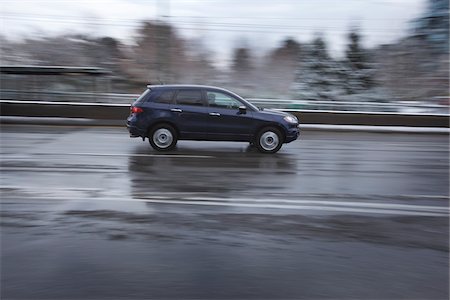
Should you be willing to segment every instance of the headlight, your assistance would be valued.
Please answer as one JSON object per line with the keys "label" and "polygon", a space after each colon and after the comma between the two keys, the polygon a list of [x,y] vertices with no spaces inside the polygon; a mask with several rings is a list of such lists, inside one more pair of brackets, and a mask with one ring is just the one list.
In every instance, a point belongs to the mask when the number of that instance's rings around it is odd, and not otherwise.
{"label": "headlight", "polygon": [[284,119],[286,122],[293,124],[297,124],[298,123],[298,119],[294,116],[290,115],[287,116],[285,116]]}

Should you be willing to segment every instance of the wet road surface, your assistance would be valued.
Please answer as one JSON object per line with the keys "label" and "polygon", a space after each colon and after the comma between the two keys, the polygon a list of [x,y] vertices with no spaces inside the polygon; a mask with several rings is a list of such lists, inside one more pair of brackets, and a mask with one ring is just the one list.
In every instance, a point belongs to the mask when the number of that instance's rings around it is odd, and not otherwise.
{"label": "wet road surface", "polygon": [[159,299],[163,298],[240,299],[337,299],[449,299],[449,233],[448,224],[449,140],[447,135],[307,132],[297,141],[286,145],[275,155],[262,155],[244,143],[200,142],[181,141],[175,151],[163,154],[153,151],[147,142],[129,138],[125,129],[111,128],[21,126],[1,126],[1,299]]}

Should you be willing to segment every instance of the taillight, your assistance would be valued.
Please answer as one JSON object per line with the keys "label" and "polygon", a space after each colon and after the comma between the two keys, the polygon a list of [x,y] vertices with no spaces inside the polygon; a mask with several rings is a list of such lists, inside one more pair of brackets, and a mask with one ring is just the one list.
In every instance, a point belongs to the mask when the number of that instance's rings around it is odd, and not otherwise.
{"label": "taillight", "polygon": [[132,106],[131,109],[131,113],[133,113],[138,114],[143,112],[143,109],[139,107]]}

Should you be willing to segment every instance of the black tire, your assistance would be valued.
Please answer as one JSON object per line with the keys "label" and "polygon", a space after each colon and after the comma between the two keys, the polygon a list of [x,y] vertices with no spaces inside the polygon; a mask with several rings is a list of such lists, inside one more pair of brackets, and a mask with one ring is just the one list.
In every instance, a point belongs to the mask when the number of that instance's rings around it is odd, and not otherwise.
{"label": "black tire", "polygon": [[167,124],[158,124],[152,128],[149,132],[149,136],[148,137],[150,145],[157,151],[169,151],[174,149],[176,145],[177,141],[177,133],[175,129],[171,125]]}
{"label": "black tire", "polygon": [[284,141],[283,136],[280,131],[280,130],[274,127],[266,127],[259,132],[256,137],[254,143],[258,150],[262,153],[271,153],[269,154],[275,153],[279,151]]}

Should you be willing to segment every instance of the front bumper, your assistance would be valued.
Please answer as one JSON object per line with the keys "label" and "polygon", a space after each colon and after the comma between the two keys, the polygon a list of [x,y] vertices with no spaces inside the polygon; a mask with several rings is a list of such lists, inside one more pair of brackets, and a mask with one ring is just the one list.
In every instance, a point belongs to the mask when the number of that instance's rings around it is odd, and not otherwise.
{"label": "front bumper", "polygon": [[289,128],[288,132],[287,133],[285,143],[288,143],[297,140],[300,134],[300,125],[296,125],[296,126]]}

